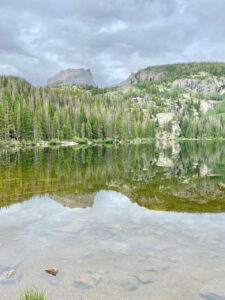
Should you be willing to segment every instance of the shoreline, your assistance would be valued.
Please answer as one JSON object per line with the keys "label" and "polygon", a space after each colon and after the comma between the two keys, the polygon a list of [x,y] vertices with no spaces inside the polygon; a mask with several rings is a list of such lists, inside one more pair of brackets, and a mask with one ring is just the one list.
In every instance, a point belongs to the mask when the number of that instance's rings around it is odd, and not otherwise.
{"label": "shoreline", "polygon": [[166,139],[158,138],[151,138],[150,139],[146,139],[124,140],[120,140],[122,141],[114,140],[110,141],[104,140],[90,140],[78,142],[70,141],[41,141],[37,142],[29,141],[25,141],[21,142],[17,141],[6,141],[2,143],[0,141],[0,149],[3,148],[16,148],[37,147],[44,147],[59,146],[66,147],[75,146],[79,146],[84,145],[82,146],[97,145],[109,145],[130,144],[140,144],[156,142],[168,142],[170,141],[179,142],[190,141],[188,142],[195,141],[202,141],[200,142],[209,141],[225,141],[225,138],[192,138],[194,139],[186,138],[170,138]]}

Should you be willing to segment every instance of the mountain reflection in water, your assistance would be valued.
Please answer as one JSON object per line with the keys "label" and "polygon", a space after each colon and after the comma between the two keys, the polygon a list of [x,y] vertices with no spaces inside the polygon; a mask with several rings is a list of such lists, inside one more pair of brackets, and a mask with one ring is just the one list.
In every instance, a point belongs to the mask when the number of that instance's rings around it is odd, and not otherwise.
{"label": "mountain reflection in water", "polygon": [[[6,283],[0,280],[0,291],[1,299],[19,299],[19,292],[29,286],[34,285],[40,289],[46,290],[50,298],[58,300],[73,299],[149,299],[149,294],[153,300],[176,299],[223,299],[225,295],[224,278],[225,256],[225,214],[198,214],[167,212],[146,209],[133,202],[126,196],[118,192],[101,190],[94,197],[94,203],[87,198],[87,207],[81,207],[71,208],[63,206],[47,195],[43,196],[36,196],[25,202],[12,205],[8,208],[3,208],[0,212],[0,274],[9,269],[16,269],[16,276]],[[44,269],[56,266],[59,270],[59,274],[55,277],[45,274]],[[80,276],[90,278],[81,284],[75,280]],[[80,198],[75,198],[80,203]]]}
{"label": "mountain reflection in water", "polygon": [[170,142],[166,146],[158,144],[105,146],[77,147],[66,148],[58,147],[40,149],[39,148],[16,151],[12,149],[0,149],[0,207],[8,206],[15,203],[30,199],[34,195],[40,195],[49,194],[51,198],[69,207],[84,207],[92,201],[95,193],[102,189],[119,191],[126,195],[133,201],[150,209],[186,212],[225,212],[225,142]]}

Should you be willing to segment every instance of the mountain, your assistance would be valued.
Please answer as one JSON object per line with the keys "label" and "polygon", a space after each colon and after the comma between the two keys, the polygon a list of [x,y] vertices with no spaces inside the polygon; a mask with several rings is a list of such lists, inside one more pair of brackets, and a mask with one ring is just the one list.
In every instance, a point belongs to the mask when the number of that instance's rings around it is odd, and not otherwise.
{"label": "mountain", "polygon": [[92,73],[90,69],[85,69],[81,68],[83,69],[71,69],[63,70],[58,73],[54,76],[47,80],[46,86],[47,85],[48,86],[65,85],[82,84],[95,86],[96,85],[93,79],[93,77]]}

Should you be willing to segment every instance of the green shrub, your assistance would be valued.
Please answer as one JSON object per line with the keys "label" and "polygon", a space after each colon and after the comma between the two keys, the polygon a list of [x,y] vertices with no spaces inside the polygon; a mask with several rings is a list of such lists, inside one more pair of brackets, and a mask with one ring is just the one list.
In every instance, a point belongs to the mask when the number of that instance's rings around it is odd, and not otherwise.
{"label": "green shrub", "polygon": [[5,140],[0,140],[0,146],[4,146],[8,144],[7,143]]}
{"label": "green shrub", "polygon": [[8,141],[9,146],[11,147],[16,146],[20,144],[16,139],[12,139]]}
{"label": "green shrub", "polygon": [[84,138],[78,137],[73,137],[73,140],[72,138],[73,142],[75,142],[79,144],[87,144],[88,143],[88,139],[83,137]]}
{"label": "green shrub", "polygon": [[20,300],[48,300],[48,299],[45,293],[43,292],[37,291],[37,289],[35,288],[31,288],[27,289],[24,293],[23,291],[20,298]]}
{"label": "green shrub", "polygon": [[24,138],[21,142],[24,147],[26,144],[27,143],[25,139]]}
{"label": "green shrub", "polygon": [[91,141],[95,144],[103,144],[104,142],[104,140],[102,139],[94,139]]}
{"label": "green shrub", "polygon": [[109,144],[111,144],[115,141],[111,138],[106,138],[104,141],[104,143]]}
{"label": "green shrub", "polygon": [[60,144],[60,143],[59,139],[52,139],[48,142],[50,146],[51,145],[56,145]]}
{"label": "green shrub", "polygon": [[36,144],[36,142],[34,141],[27,141],[26,144],[28,146],[35,146]]}

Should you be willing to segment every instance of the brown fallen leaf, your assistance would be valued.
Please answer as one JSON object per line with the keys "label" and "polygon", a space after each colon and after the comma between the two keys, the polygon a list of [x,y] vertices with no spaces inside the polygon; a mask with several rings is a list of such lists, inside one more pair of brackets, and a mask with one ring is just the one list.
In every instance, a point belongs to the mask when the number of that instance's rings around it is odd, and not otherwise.
{"label": "brown fallen leaf", "polygon": [[46,269],[45,272],[54,276],[56,276],[59,271],[57,268],[53,268],[51,269]]}

